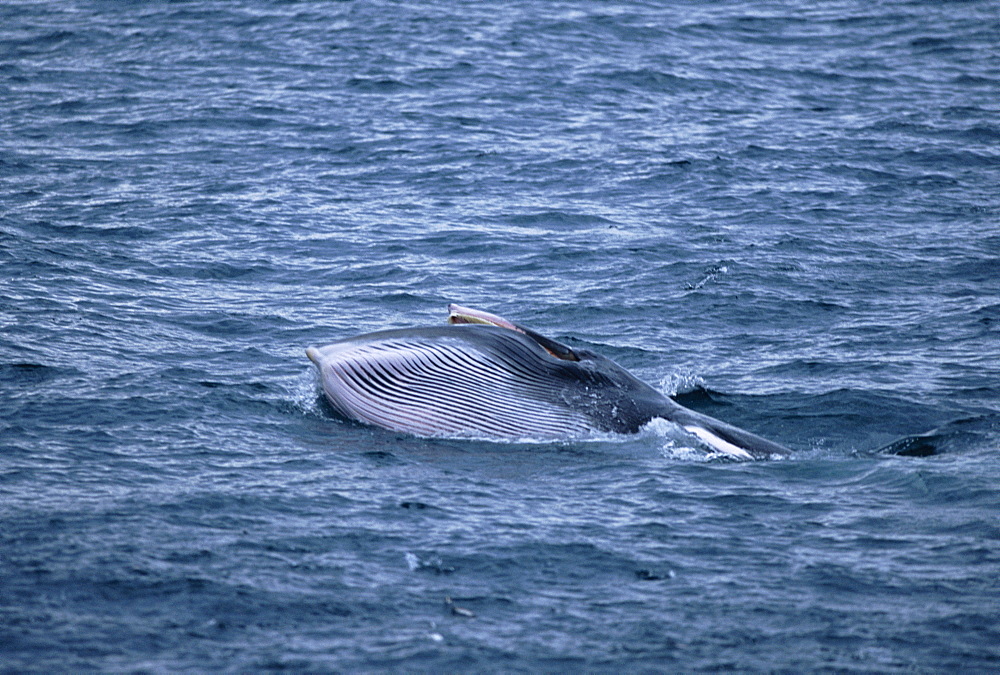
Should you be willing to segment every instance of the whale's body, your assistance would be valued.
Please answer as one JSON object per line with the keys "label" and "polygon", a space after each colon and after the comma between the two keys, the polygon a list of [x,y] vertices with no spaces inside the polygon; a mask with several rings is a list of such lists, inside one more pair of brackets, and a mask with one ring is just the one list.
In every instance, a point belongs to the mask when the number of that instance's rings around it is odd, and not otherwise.
{"label": "whale's body", "polygon": [[426,436],[473,437],[515,440],[553,440],[580,437],[597,432],[634,433],[656,416],[677,424],[715,450],[746,459],[788,454],[788,449],[736,427],[685,408],[630,374],[612,361],[586,349],[570,348],[492,314],[452,306],[450,319],[454,325],[382,331],[346,339],[306,352],[319,369],[323,390],[334,409],[345,417],[385,428]]}

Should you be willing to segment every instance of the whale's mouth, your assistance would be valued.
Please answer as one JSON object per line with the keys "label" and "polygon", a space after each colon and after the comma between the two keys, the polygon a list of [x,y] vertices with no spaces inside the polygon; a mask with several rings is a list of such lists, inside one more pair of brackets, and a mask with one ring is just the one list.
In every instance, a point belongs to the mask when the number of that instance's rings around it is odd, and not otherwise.
{"label": "whale's mouth", "polygon": [[520,326],[501,317],[484,311],[460,306],[453,303],[448,306],[449,311],[448,324],[481,324],[495,326],[515,331],[523,334],[530,338],[554,357],[564,360],[573,361],[580,361],[580,356],[569,347],[546,337],[530,329]]}

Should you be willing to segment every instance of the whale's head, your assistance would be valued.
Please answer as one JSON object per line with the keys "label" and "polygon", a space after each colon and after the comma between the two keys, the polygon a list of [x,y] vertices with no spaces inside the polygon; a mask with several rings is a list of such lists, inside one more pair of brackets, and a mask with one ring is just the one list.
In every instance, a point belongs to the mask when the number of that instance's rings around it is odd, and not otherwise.
{"label": "whale's head", "polygon": [[326,346],[307,348],[307,355],[319,369],[324,390],[336,410],[347,417],[394,429],[429,435],[480,432],[487,436],[548,438],[577,436],[595,431],[635,431],[659,409],[664,397],[609,359],[585,348],[571,347],[492,313],[450,304],[447,326],[380,331],[345,339]]}

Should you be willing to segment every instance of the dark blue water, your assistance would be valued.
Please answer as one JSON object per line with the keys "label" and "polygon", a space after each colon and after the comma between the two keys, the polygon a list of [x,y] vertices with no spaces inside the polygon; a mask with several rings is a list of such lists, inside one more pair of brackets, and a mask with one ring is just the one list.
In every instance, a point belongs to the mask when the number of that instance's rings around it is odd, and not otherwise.
{"label": "dark blue water", "polygon": [[[0,21],[0,671],[434,671],[988,671],[1000,664],[1000,7],[997,2],[448,2],[4,2]],[[443,322],[448,301],[493,311],[570,344],[593,348],[690,406],[792,447],[788,461],[738,463],[708,457],[663,423],[637,435],[538,445],[415,438],[339,421],[323,406],[304,347],[375,329]]]}

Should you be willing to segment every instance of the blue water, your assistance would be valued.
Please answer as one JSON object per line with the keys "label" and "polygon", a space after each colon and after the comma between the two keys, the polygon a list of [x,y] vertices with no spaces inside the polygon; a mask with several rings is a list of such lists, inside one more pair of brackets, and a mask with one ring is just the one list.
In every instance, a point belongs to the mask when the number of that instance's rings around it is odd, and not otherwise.
{"label": "blue water", "polygon": [[[1000,666],[1000,4],[996,2],[578,2],[13,2],[0,8],[0,671],[310,671],[989,671]],[[664,422],[635,435],[546,444],[420,439],[337,420],[324,405],[304,348],[366,331],[443,322],[450,301],[495,312],[562,341],[599,351],[684,403],[795,449],[785,461],[733,462],[706,456]]]}

